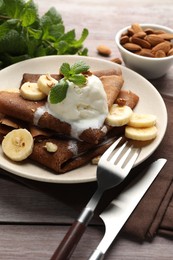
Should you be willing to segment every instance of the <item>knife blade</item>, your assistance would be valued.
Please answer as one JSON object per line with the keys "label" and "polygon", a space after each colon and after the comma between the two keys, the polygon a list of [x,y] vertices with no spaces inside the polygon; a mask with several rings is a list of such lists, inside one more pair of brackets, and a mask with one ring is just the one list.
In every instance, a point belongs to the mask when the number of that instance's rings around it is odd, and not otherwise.
{"label": "knife blade", "polygon": [[143,172],[126,188],[120,193],[117,198],[112,201],[106,209],[102,212],[100,216],[103,221],[105,225],[105,233],[101,241],[95,250],[90,257],[89,260],[100,260],[104,258],[105,254],[115,238],[127,220],[150,186],[158,174],[165,164],[167,160],[162,157],[154,162]]}

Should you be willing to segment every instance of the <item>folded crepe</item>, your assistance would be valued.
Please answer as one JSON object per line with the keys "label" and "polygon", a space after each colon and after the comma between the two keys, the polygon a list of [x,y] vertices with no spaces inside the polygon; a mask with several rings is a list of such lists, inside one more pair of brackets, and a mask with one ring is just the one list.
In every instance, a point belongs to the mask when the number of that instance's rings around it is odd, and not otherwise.
{"label": "folded crepe", "polygon": [[[57,134],[55,131],[45,129],[32,125],[27,122],[10,117],[6,115],[1,114],[0,123],[0,136],[2,141],[4,135],[14,129],[23,128],[27,128],[33,136],[34,140],[34,147],[30,158],[41,165],[44,166],[58,174],[67,172],[71,170],[75,169],[88,163],[94,158],[103,154],[106,149],[110,146],[117,136],[124,134],[124,127],[115,127],[111,129],[104,137],[102,141],[97,144],[93,144],[86,142],[70,138],[66,136]],[[118,96],[116,100],[126,100],[128,105],[135,104],[134,100],[138,101],[138,97],[130,91],[121,91]],[[47,151],[46,146],[47,143],[51,143],[57,146],[57,151],[53,153]]]}
{"label": "folded crepe", "polygon": [[[113,130],[109,132],[109,133],[100,144],[96,145],[74,139],[71,139],[61,135],[60,136],[56,133],[52,131],[44,130],[32,125],[28,125],[27,123],[11,118],[7,116],[3,115],[0,120],[0,135],[2,140],[5,135],[12,130],[24,127],[29,130],[34,139],[34,145],[32,153],[29,158],[44,166],[45,166],[56,173],[64,173],[77,168],[91,161],[91,159],[100,155],[111,145],[115,138],[115,134]],[[47,148],[47,143],[51,144],[56,145],[57,149],[55,152],[50,152]],[[122,133],[123,128],[119,128],[119,133]]]}
{"label": "folded crepe", "polygon": [[[0,113],[2,113],[19,119],[42,128],[46,128],[68,136],[73,138],[71,131],[71,125],[65,122],[61,121],[50,114],[46,109],[46,100],[38,101],[37,102],[33,101],[26,100],[20,96],[20,93],[14,93],[6,91],[2,91],[0,97]],[[94,73],[98,75],[104,86],[105,91],[107,95],[108,108],[110,108],[115,101],[123,85],[123,80],[122,73],[120,69],[117,70],[101,71]],[[100,142],[110,129],[110,127],[104,124],[100,129],[94,128],[96,129],[89,128],[84,130],[79,136],[79,140],[97,144]],[[28,81],[32,82],[36,82],[41,74],[24,74],[21,84]],[[62,75],[50,75],[58,80]]]}
{"label": "folded crepe", "polygon": [[[29,130],[34,139],[34,145],[32,153],[30,156],[30,159],[47,168],[57,174],[64,173],[77,168],[91,162],[92,159],[103,154],[107,148],[111,145],[116,138],[124,133],[124,127],[112,128],[109,132],[99,144],[92,144],[87,142],[81,141],[67,137],[62,135],[58,135],[56,132],[45,129],[42,129],[36,126],[30,125],[28,123],[21,121],[15,119],[7,116],[3,116],[0,121],[0,140],[2,141],[4,136],[9,132],[14,129],[25,128]],[[46,149],[47,143],[52,143],[50,144],[56,145],[57,149],[55,152],[50,152]]]}

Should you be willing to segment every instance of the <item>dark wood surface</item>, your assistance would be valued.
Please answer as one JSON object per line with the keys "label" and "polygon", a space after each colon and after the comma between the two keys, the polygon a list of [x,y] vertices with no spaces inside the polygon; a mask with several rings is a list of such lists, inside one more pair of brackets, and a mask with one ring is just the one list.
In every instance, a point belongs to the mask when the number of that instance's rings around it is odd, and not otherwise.
{"label": "dark wood surface", "polygon": [[[56,188],[59,194],[55,197],[47,194],[38,190],[30,188],[14,180],[10,177],[2,170],[0,170],[0,259],[5,260],[46,260],[50,258],[55,249],[62,239],[72,222],[78,215],[92,194],[96,187],[96,183],[89,183],[81,186],[77,185],[65,185],[57,184]],[[97,53],[96,49],[99,44],[104,44],[110,47],[112,51],[111,57],[105,59],[120,57],[119,53],[115,45],[114,38],[116,31],[126,26],[135,22],[142,23],[158,23],[173,28],[173,7],[172,0],[159,1],[141,0],[142,1],[134,0],[127,1],[117,0],[93,0],[83,1],[77,0],[73,1],[67,0],[62,1],[52,0],[37,0],[39,10],[42,15],[49,7],[54,6],[61,13],[67,30],[75,28],[78,35],[84,27],[88,28],[90,33],[85,45],[89,48],[89,56],[100,57]],[[151,243],[145,242],[141,244],[131,240],[129,237],[124,237],[120,234],[114,242],[105,258],[111,260],[115,259],[120,260],[137,260],[154,259],[171,260],[173,251],[171,240],[157,236]],[[95,218],[87,229],[71,259],[88,259],[91,253],[96,247],[103,236],[104,232],[104,228],[100,220]],[[165,99],[171,99],[173,94],[173,81],[172,68],[164,78],[152,82],[158,89]]]}

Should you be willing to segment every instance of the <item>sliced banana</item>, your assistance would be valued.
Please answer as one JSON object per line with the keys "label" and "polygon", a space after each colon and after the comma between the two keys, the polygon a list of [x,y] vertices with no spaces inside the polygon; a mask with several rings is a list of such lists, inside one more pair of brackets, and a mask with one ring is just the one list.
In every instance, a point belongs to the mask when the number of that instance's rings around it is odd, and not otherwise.
{"label": "sliced banana", "polygon": [[35,101],[43,100],[46,96],[38,87],[37,83],[27,82],[26,82],[21,86],[20,90],[20,94],[23,98],[28,100]]}
{"label": "sliced banana", "polygon": [[150,127],[155,125],[156,123],[156,116],[152,114],[147,114],[137,113],[133,113],[128,123],[128,125],[134,127],[138,128],[143,127]]}
{"label": "sliced banana", "polygon": [[144,141],[148,141],[153,139],[156,138],[157,134],[157,130],[156,126],[153,126],[145,128],[135,128],[130,126],[126,126],[125,129],[125,136],[130,139],[135,140]]}
{"label": "sliced banana", "polygon": [[133,112],[131,108],[129,106],[123,105],[125,106],[120,106],[116,104],[113,104],[108,115],[106,119],[106,123],[111,126],[122,126],[128,123]]}
{"label": "sliced banana", "polygon": [[14,161],[21,161],[25,159],[32,153],[34,142],[33,138],[31,134],[28,130],[24,129],[17,129],[10,131],[4,138],[2,142],[2,149],[5,155],[9,158]]}
{"label": "sliced banana", "polygon": [[38,87],[40,90],[41,91],[47,95],[48,95],[50,90],[53,86],[57,84],[58,81],[54,79],[54,78],[49,75],[51,74],[47,74],[45,75],[41,75],[38,80],[37,82],[38,86]]}

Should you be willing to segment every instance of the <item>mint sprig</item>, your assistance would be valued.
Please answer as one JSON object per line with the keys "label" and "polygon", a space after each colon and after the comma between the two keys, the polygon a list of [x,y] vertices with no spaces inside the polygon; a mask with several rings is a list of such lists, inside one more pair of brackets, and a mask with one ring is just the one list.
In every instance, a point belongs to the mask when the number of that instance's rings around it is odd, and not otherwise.
{"label": "mint sprig", "polygon": [[72,82],[80,87],[81,87],[85,85],[87,80],[85,75],[83,75],[83,73],[87,73],[89,69],[89,66],[87,65],[82,61],[79,61],[77,62],[70,66],[71,65],[67,63],[63,63],[60,68],[60,73],[64,76],[55,86],[51,88],[49,95],[49,100],[51,104],[55,104],[60,102],[64,100],[66,96],[69,85],[69,81]]}
{"label": "mint sprig", "polygon": [[0,0],[0,69],[17,62],[23,60],[31,58],[40,56],[53,55],[77,54],[82,55],[87,55],[87,49],[83,47],[83,43],[88,35],[88,30],[84,28],[81,35],[79,39],[76,39],[75,29],[66,32],[61,15],[55,8],[51,8],[40,18],[37,5],[31,0],[26,1],[24,0]]}
{"label": "mint sprig", "polygon": [[51,89],[49,96],[50,103],[52,104],[56,104],[60,102],[65,99],[67,91],[69,84],[68,86],[68,82],[63,79],[62,79],[52,88]]}

